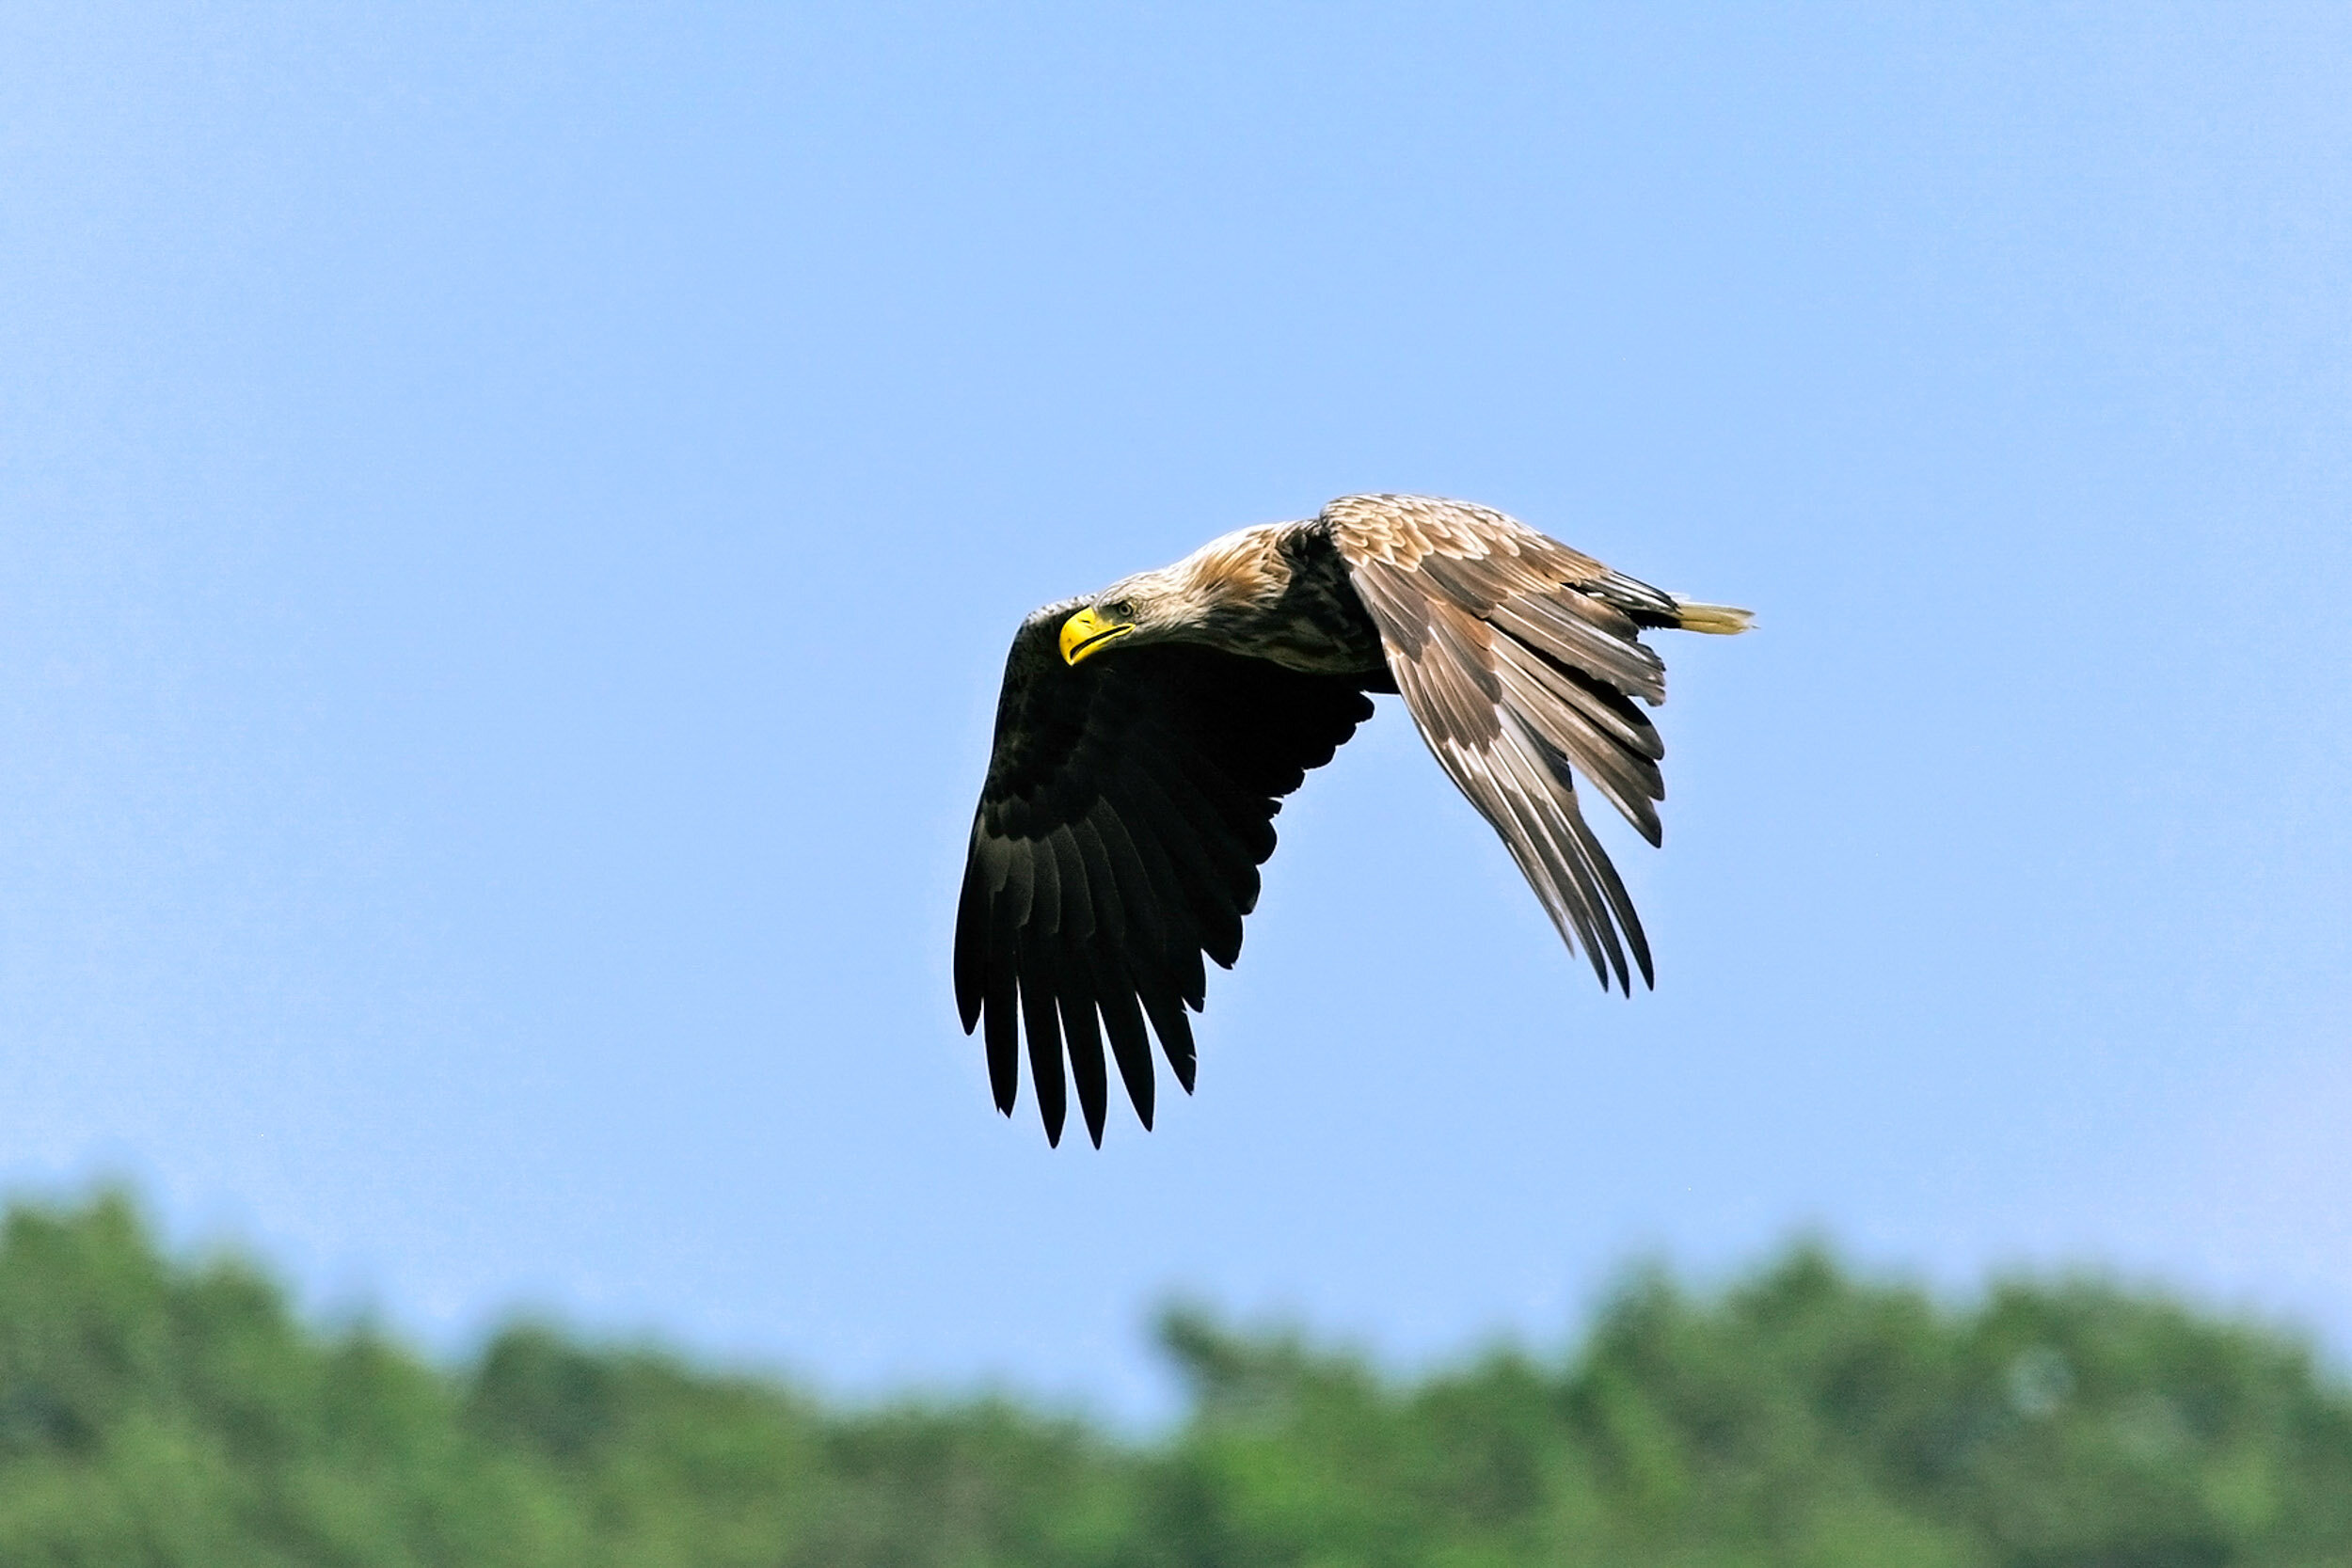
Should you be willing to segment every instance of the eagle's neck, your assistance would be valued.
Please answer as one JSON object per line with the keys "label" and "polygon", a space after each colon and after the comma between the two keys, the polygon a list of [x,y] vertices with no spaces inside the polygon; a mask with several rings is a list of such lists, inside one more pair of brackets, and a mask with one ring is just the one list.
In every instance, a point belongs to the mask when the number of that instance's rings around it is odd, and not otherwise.
{"label": "eagle's neck", "polygon": [[1184,639],[1310,673],[1358,673],[1385,668],[1377,629],[1353,588],[1327,525],[1318,520],[1262,525],[1216,539],[1168,570],[1179,578],[1191,610]]}

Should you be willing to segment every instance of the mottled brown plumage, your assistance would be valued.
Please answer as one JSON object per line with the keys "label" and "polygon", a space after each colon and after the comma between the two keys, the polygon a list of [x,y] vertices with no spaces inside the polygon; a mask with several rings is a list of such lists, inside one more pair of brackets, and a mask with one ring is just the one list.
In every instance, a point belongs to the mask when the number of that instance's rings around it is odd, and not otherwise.
{"label": "mottled brown plumage", "polygon": [[1654,978],[1649,949],[1624,885],[1581,815],[1574,786],[1581,774],[1656,845],[1662,745],[1641,706],[1664,701],[1663,665],[1638,636],[1646,627],[1739,632],[1748,612],[1683,600],[1629,578],[1488,508],[1428,497],[1342,497],[1311,521],[1262,525],[1216,539],[1180,562],[1038,610],[1022,625],[1010,653],[959,910],[954,978],[965,1030],[982,1026],[995,1101],[1009,1115],[1017,1098],[1023,1037],[1049,1141],[1058,1142],[1071,1084],[1097,1145],[1107,1108],[1106,1041],[1142,1124],[1151,1126],[1155,1090],[1148,1026],[1187,1092],[1196,1060],[1186,1010],[1204,1006],[1206,957],[1231,967],[1276,838],[1270,821],[1286,796],[1374,711],[1365,692],[1399,692],[1438,762],[1498,832],[1570,948],[1581,947],[1605,986]]}

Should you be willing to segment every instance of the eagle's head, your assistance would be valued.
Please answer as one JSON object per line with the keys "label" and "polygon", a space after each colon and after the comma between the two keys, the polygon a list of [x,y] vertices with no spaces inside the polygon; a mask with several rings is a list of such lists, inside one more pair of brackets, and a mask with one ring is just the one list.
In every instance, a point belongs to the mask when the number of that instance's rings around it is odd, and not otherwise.
{"label": "eagle's head", "polygon": [[1072,665],[1115,644],[1182,641],[1221,646],[1237,641],[1236,633],[1280,597],[1290,575],[1271,528],[1260,526],[1224,536],[1171,565],[1130,576],[1101,591],[1063,622],[1058,641],[1063,658]]}

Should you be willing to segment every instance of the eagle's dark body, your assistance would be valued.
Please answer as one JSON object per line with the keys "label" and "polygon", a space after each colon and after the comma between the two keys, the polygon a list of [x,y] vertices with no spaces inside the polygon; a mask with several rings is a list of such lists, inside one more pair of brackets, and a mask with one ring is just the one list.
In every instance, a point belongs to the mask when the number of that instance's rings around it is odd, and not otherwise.
{"label": "eagle's dark body", "polygon": [[1636,638],[1643,627],[1740,630],[1746,613],[1676,600],[1486,508],[1420,497],[1343,497],[1313,520],[1252,528],[1213,542],[1182,562],[1034,612],[1011,646],[959,911],[954,978],[965,1028],[982,1025],[997,1105],[1014,1104],[1024,1035],[1042,1119],[1057,1142],[1066,1110],[1065,1059],[1091,1137],[1099,1144],[1107,1100],[1104,1043],[1146,1127],[1154,1104],[1149,1027],[1187,1091],[1196,1061],[1186,1011],[1205,1005],[1204,956],[1230,967],[1274,843],[1278,805],[1373,713],[1367,692],[1399,692],[1441,764],[1497,829],[1571,946],[1581,944],[1602,979],[1629,989],[1629,961],[1649,979],[1650,956],[1629,897],[1576,804],[1574,773],[1597,786],[1655,844],[1661,746],[1634,699],[1663,701],[1662,665]]}

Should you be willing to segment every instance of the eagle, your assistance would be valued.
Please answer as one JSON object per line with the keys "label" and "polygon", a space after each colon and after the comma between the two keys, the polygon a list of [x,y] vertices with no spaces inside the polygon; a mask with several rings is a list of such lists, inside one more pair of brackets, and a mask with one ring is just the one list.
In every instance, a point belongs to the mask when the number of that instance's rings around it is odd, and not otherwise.
{"label": "eagle", "polygon": [[1098,1148],[1108,1104],[1105,1044],[1143,1128],[1152,1125],[1155,1085],[1152,1035],[1184,1091],[1193,1091],[1197,1053],[1188,1015],[1205,1005],[1204,957],[1231,968],[1272,849],[1279,805],[1375,711],[1367,693],[1398,694],[1440,766],[1500,835],[1571,951],[1581,948],[1605,989],[1655,984],[1650,949],[1623,882],[1580,809],[1580,777],[1657,846],[1662,744],[1642,707],[1664,701],[1663,664],[1639,634],[1659,627],[1728,635],[1747,628],[1750,611],[1682,598],[1629,578],[1494,509],[1459,500],[1389,494],[1341,497],[1311,520],[1255,525],[1216,539],[1179,562],[1040,609],[1021,623],[1008,658],[957,913],[952,973],[961,1024],[982,1032],[994,1104],[1009,1117],[1017,1101],[1023,1040],[1048,1143],[1059,1145],[1070,1085]]}

